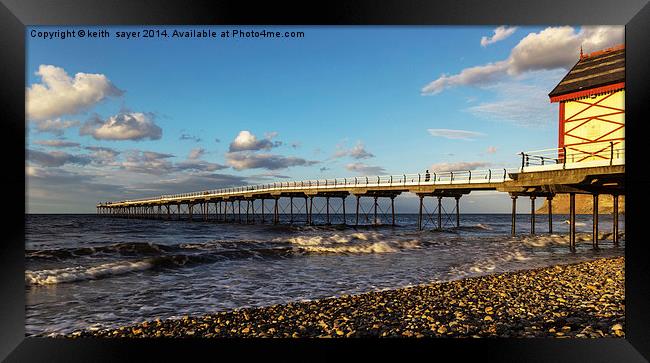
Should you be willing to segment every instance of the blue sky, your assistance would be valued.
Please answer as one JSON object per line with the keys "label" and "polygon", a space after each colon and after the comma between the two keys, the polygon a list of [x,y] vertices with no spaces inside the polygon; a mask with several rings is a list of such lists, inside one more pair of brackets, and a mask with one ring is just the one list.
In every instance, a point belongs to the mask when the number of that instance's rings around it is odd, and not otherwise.
{"label": "blue sky", "polygon": [[[361,175],[416,173],[428,169],[481,169],[517,166],[516,152],[557,146],[557,105],[549,103],[547,95],[577,60],[580,45],[590,51],[622,42],[622,28],[602,27],[238,27],[208,27],[219,32],[230,29],[303,31],[304,38],[128,39],[42,39],[30,37],[30,30],[55,31],[61,27],[40,27],[27,29],[27,205],[29,213],[92,212],[97,201],[283,180],[325,178]],[[475,197],[470,212],[506,212],[508,197],[489,194]],[[112,33],[122,30],[138,31],[143,27],[102,27]],[[146,27],[168,31],[207,27]],[[56,87],[45,79],[64,80]]]}

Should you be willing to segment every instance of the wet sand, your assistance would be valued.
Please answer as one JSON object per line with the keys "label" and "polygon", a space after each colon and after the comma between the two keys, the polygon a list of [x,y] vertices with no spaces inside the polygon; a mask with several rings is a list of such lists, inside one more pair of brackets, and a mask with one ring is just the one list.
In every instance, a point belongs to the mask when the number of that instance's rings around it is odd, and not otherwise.
{"label": "wet sand", "polygon": [[459,280],[384,291],[258,308],[245,308],[201,316],[187,316],[181,319],[155,320],[116,329],[75,331],[66,337],[324,337],[577,337],[581,338],[624,337],[624,257],[598,259],[582,263],[475,277]]}

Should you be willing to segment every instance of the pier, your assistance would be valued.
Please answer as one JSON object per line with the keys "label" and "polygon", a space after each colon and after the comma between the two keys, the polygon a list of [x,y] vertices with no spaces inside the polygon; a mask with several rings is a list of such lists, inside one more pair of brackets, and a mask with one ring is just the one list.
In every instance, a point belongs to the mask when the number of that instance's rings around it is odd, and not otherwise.
{"label": "pier", "polygon": [[[456,227],[460,226],[460,199],[473,191],[497,191],[509,194],[512,200],[512,218],[511,235],[516,236],[516,203],[519,198],[529,198],[531,205],[530,234],[536,234],[535,213],[535,199],[544,197],[548,202],[548,233],[552,233],[552,201],[555,194],[565,193],[570,195],[569,249],[575,251],[576,233],[575,224],[575,194],[590,194],[594,197],[593,219],[593,248],[598,250],[598,195],[612,195],[614,208],[613,243],[618,246],[618,196],[625,194],[624,181],[625,172],[624,149],[615,147],[614,142],[608,142],[606,147],[594,152],[581,150],[552,149],[520,153],[521,164],[518,168],[456,171],[380,176],[369,176],[281,182],[158,196],[147,198],[97,203],[97,213],[103,216],[136,219],[180,220],[246,224],[263,223],[279,224],[281,214],[289,217],[284,223],[314,225],[313,214],[325,214],[325,224],[334,224],[336,216],[342,217],[337,224],[359,226],[360,215],[372,221],[371,225],[379,225],[378,214],[380,200],[390,200],[390,213],[382,212],[391,216],[389,225],[395,225],[395,199],[403,193],[414,193],[419,199],[418,229],[424,229],[428,221],[437,229],[442,229],[442,198],[454,198]],[[348,224],[344,200],[349,197],[355,198],[354,224]],[[370,198],[373,203],[370,211],[361,210],[361,198]],[[431,213],[425,208],[425,198],[433,198],[437,205]],[[314,211],[314,198],[322,198],[325,202],[322,210]]]}

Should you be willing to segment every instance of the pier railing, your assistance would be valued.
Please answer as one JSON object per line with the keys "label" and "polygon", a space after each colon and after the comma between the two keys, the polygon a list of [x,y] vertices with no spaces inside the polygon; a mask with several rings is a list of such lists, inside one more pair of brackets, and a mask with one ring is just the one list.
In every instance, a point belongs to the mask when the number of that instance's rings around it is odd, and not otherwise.
{"label": "pier railing", "polygon": [[500,169],[450,171],[425,173],[377,176],[363,176],[340,178],[279,182],[235,187],[159,196],[147,198],[134,199],[112,202],[100,203],[99,206],[109,206],[115,204],[181,200],[194,197],[225,197],[250,192],[263,192],[315,190],[322,190],[342,188],[389,187],[405,187],[435,185],[470,184],[496,183],[511,180],[508,173],[517,172],[517,168],[502,168]]}
{"label": "pier railing", "polygon": [[[604,141],[600,142],[595,142],[565,146],[561,148],[556,148],[532,151],[522,152],[518,154],[521,158],[521,165],[519,171],[523,172],[528,171],[532,171],[562,169],[568,169],[597,166],[616,165],[624,164],[625,160],[625,150],[621,141]],[[590,150],[584,150],[586,146]]]}
{"label": "pier railing", "polygon": [[[436,185],[496,183],[512,180],[508,174],[513,173],[568,169],[612,165],[624,165],[625,150],[621,141],[603,141],[569,146],[520,153],[521,161],[521,166],[517,168],[511,168],[476,170],[444,171],[435,171],[427,173],[375,176],[361,176],[341,178],[293,181],[269,183],[174,194],[163,195],[154,197],[99,203],[98,206],[110,206],[116,204],[136,204],[146,202],[158,202],[179,201],[196,197],[208,198],[213,197],[226,197],[251,192],[261,193],[282,191],[287,192],[313,191],[377,187],[406,187]],[[588,146],[590,150],[580,149]]]}

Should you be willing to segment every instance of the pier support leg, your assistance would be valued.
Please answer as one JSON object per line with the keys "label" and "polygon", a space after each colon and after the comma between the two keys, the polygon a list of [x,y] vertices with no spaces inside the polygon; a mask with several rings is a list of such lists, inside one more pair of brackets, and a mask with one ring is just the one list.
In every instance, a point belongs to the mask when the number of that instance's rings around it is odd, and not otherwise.
{"label": "pier support leg", "polygon": [[442,228],[442,197],[440,196],[438,196],[438,219],[437,217],[438,230],[441,230]]}
{"label": "pier support leg", "polygon": [[241,200],[238,200],[238,223],[242,224],[242,215]]}
{"label": "pier support leg", "polygon": [[613,195],[613,230],[612,235],[614,247],[619,245],[618,230],[618,213],[619,215],[618,206],[618,195],[614,194],[616,195]]}
{"label": "pier support leg", "polygon": [[290,224],[293,224],[293,197],[290,197]]}
{"label": "pier support leg", "polygon": [[232,221],[234,224],[235,220],[235,210],[234,205],[235,207],[234,201],[235,200],[231,201],[231,210],[233,219]]}
{"label": "pier support leg", "polygon": [[391,196],[391,208],[392,222],[392,226],[395,226],[395,218],[394,201],[395,197],[393,196]]}
{"label": "pier support leg", "polygon": [[553,197],[547,197],[548,211],[548,230],[549,234],[552,234],[553,232],[552,217],[552,201]]}
{"label": "pier support leg", "polygon": [[423,210],[423,200],[424,196],[420,195],[419,196],[419,205],[418,224],[418,230],[422,230],[422,224],[423,214],[422,216]]}
{"label": "pier support leg", "polygon": [[570,230],[569,237],[570,251],[575,253],[576,249],[576,237],[575,202],[575,193],[570,193]]}
{"label": "pier support leg", "polygon": [[456,227],[459,228],[460,226],[460,217],[459,204],[460,196],[456,196],[455,198],[456,204]]}
{"label": "pier support leg", "polygon": [[193,207],[194,205],[190,203],[188,203],[189,215],[189,221],[192,222],[193,220]]}
{"label": "pier support leg", "polygon": [[179,204],[181,203],[177,204],[177,220],[179,220],[180,222],[181,216],[181,204]]}
{"label": "pier support leg", "polygon": [[374,216],[373,225],[377,225],[378,223],[377,215],[378,203],[378,198],[376,195],[374,198]]}
{"label": "pier support leg", "polygon": [[593,209],[592,220],[593,224],[592,233],[593,233],[592,240],[592,247],[595,251],[599,249],[598,244],[598,234],[599,230],[598,225],[599,221],[598,208],[598,194],[596,193],[597,194],[593,194]]}
{"label": "pier support leg", "polygon": [[512,202],[512,207],[511,226],[511,236],[515,238],[516,232],[516,204],[517,196],[512,195],[514,196],[511,196]]}
{"label": "pier support leg", "polygon": [[358,194],[356,197],[356,215],[355,226],[358,226],[359,220],[359,211],[360,201],[360,197]]}
{"label": "pier support leg", "polygon": [[310,196],[309,198],[309,202],[308,219],[308,223],[309,225],[313,225],[313,213],[312,215],[313,207],[313,196]]}
{"label": "pier support leg", "polygon": [[310,222],[310,218],[308,204],[308,199],[309,198],[305,197],[305,211],[306,221],[306,225],[309,225]]}
{"label": "pier support leg", "polygon": [[250,204],[250,200],[245,201],[247,202],[246,207],[246,224],[250,223],[249,222],[249,212]]}
{"label": "pier support leg", "polygon": [[264,198],[262,198],[261,203],[261,223],[264,224],[265,222],[265,212],[264,207],[265,209],[264,202]]}
{"label": "pier support leg", "polygon": [[530,196],[531,204],[531,229],[530,233],[531,235],[535,235],[535,201],[536,197],[534,196]]}
{"label": "pier support leg", "polygon": [[347,223],[346,218],[346,210],[345,201],[346,197],[342,197],[342,204],[343,222],[344,227]]}
{"label": "pier support leg", "polygon": [[326,224],[329,225],[330,225],[330,217],[329,210],[330,204],[329,202],[330,198],[328,195],[326,198]]}
{"label": "pier support leg", "polygon": [[167,215],[166,220],[170,220],[171,218],[170,205],[166,205],[166,209]]}
{"label": "pier support leg", "polygon": [[275,197],[274,212],[274,224],[278,224],[279,220],[278,206],[278,202],[279,198],[277,197]]}
{"label": "pier support leg", "polygon": [[251,202],[251,208],[252,220],[252,224],[255,224],[255,199],[252,199]]}

